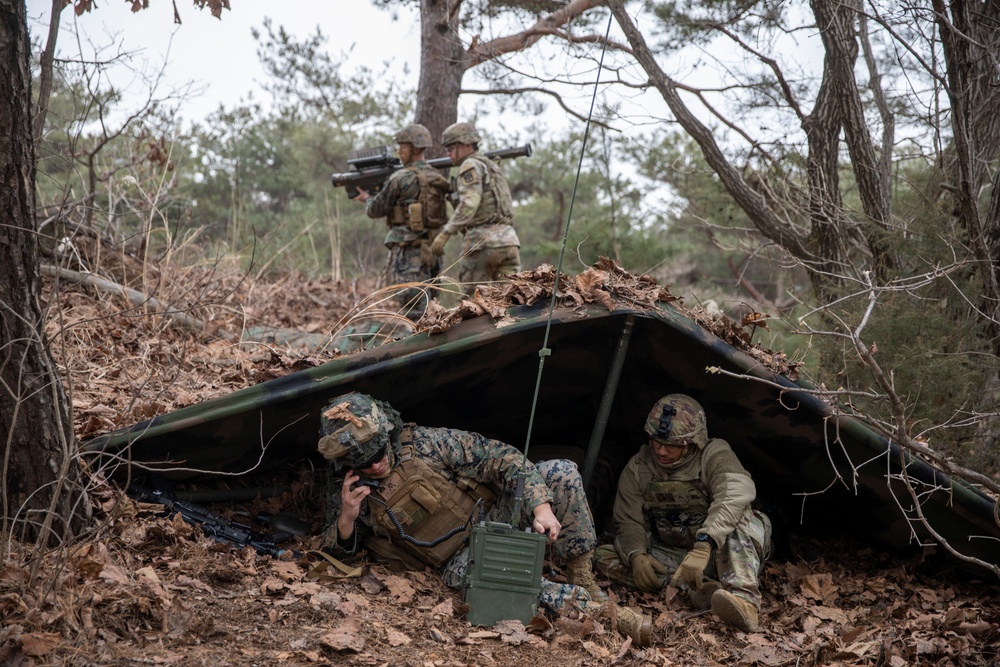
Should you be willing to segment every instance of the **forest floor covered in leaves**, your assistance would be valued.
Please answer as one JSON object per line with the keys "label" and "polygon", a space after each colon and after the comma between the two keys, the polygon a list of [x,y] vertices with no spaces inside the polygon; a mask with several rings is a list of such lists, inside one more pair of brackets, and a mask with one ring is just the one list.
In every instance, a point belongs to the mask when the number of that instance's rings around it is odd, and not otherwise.
{"label": "forest floor covered in leaves", "polygon": [[[471,627],[464,619],[461,593],[446,588],[433,572],[394,573],[367,563],[361,577],[339,577],[309,567],[289,554],[274,558],[216,543],[182,520],[161,518],[155,507],[132,502],[96,474],[90,493],[94,506],[94,529],[78,545],[43,555],[18,542],[0,573],[0,665],[325,665],[657,665],[995,665],[1000,661],[1000,600],[996,581],[956,571],[951,561],[930,549],[914,553],[889,553],[849,535],[788,532],[787,547],[765,567],[760,631],[749,635],[723,626],[711,613],[691,610],[671,588],[658,596],[609,587],[612,598],[640,607],[654,618],[654,645],[637,648],[612,631],[613,619],[535,618],[526,628],[516,621],[489,628]],[[175,305],[206,324],[207,331],[191,331],[163,314],[61,280],[58,292],[47,291],[53,310],[49,330],[72,397],[76,433],[82,438],[264,381],[331,358],[224,339],[218,332],[238,332],[250,322],[326,333],[337,326],[372,286],[290,276],[281,280],[255,281],[214,271],[197,271],[156,280],[159,301]],[[212,508],[237,520],[261,512],[290,512],[310,522],[315,536],[323,526],[320,473],[282,470],[288,490],[274,497]],[[307,537],[292,545],[300,551],[318,547],[318,537]],[[558,579],[562,573],[550,566],[547,575]]]}

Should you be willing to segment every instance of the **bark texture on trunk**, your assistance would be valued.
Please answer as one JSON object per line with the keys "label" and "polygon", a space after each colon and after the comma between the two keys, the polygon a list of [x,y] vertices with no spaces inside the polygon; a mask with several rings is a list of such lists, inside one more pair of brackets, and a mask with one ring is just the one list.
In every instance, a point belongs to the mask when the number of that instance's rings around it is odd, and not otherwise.
{"label": "bark texture on trunk", "polygon": [[79,470],[68,404],[44,335],[44,317],[39,301],[40,288],[38,242],[35,226],[34,185],[34,147],[32,134],[29,53],[26,8],[24,0],[0,0],[0,433],[2,452],[0,475],[0,518],[3,522],[2,540],[12,535],[27,539],[40,536],[48,544],[71,535],[87,507],[79,488]]}

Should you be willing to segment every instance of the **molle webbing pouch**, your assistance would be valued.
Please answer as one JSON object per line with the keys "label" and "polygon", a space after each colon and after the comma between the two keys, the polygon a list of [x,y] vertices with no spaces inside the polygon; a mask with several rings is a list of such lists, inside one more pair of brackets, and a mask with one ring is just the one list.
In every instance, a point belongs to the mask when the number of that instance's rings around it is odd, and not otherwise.
{"label": "molle webbing pouch", "polygon": [[709,501],[707,492],[697,481],[650,481],[644,495],[644,512],[657,537],[666,547],[689,549],[694,545],[697,530],[702,526],[707,516]]}
{"label": "molle webbing pouch", "polygon": [[512,224],[512,200],[508,185],[503,177],[502,170],[499,164],[493,160],[485,160],[491,177],[488,180],[489,188],[486,188],[484,182],[484,198],[488,189],[494,200],[498,217],[496,224]]}
{"label": "molle webbing pouch", "polygon": [[422,233],[425,229],[423,207],[422,202],[413,202],[408,205],[407,210],[408,211],[407,220],[410,229],[413,233],[418,234]]}
{"label": "molle webbing pouch", "polygon": [[436,568],[446,563],[462,546],[468,534],[467,530],[459,532],[443,542],[432,547],[421,546],[400,535],[400,530],[415,541],[426,543],[433,542],[456,527],[467,524],[477,499],[414,455],[412,448],[404,446],[400,454],[400,462],[375,495],[386,504],[376,502],[371,504],[374,518],[396,544],[405,549],[425,563]]}
{"label": "molle webbing pouch", "polygon": [[397,204],[390,209],[386,217],[387,224],[391,227],[407,224],[407,213],[403,206]]}
{"label": "molle webbing pouch", "polygon": [[419,202],[421,221],[419,230],[413,227],[413,209],[411,204],[411,228],[416,234],[428,229],[435,229],[444,226],[448,219],[445,202],[447,194],[452,191],[452,186],[448,179],[443,176],[436,170],[419,170],[417,174],[420,187]]}

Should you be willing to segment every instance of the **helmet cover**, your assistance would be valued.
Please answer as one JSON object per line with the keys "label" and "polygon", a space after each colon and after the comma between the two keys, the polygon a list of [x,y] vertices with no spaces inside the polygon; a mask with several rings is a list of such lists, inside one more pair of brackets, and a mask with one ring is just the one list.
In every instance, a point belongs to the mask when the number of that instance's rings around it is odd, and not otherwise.
{"label": "helmet cover", "polygon": [[375,462],[394,447],[394,436],[398,436],[402,426],[399,413],[386,402],[377,400],[366,394],[352,392],[333,399],[321,412],[320,438],[317,447],[320,453],[337,467],[363,468]]}
{"label": "helmet cover", "polygon": [[453,124],[446,128],[442,134],[442,145],[447,146],[460,143],[469,145],[478,144],[481,140],[480,134],[472,123],[464,122],[459,122]]}
{"label": "helmet cover", "polygon": [[701,405],[691,397],[684,394],[669,394],[658,400],[654,405],[647,418],[644,429],[647,435],[658,440],[685,442],[695,444],[698,449],[703,449],[708,443],[707,429],[705,412]]}
{"label": "helmet cover", "polygon": [[394,140],[397,144],[404,143],[410,143],[416,148],[430,148],[433,144],[432,137],[430,132],[425,126],[418,124],[411,124],[398,131],[394,136]]}

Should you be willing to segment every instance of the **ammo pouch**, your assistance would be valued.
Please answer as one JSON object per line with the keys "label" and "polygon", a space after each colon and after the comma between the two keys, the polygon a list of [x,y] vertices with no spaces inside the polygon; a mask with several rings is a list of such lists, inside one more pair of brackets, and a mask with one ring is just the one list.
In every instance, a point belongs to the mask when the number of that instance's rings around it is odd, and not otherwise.
{"label": "ammo pouch", "polygon": [[409,222],[411,230],[415,233],[420,233],[427,229],[435,229],[444,226],[448,219],[445,201],[448,194],[452,189],[451,183],[435,169],[415,170],[420,187],[419,201],[409,205]]}
{"label": "ammo pouch", "polygon": [[[404,446],[400,453],[400,462],[373,496],[385,503],[377,502],[371,504],[373,518],[388,534],[393,543],[435,569],[447,563],[463,545],[468,535],[468,524],[478,499],[484,500],[484,509],[490,506],[495,496],[489,487],[474,480],[461,479],[454,483],[415,455],[412,446]],[[411,540],[425,543],[432,542],[457,527],[466,525],[466,530],[461,531],[441,543],[431,547],[414,544]],[[407,537],[400,536],[400,528]]]}
{"label": "ammo pouch", "polygon": [[707,516],[709,504],[707,489],[698,481],[650,481],[645,492],[643,510],[655,535],[666,547],[673,548],[689,549],[693,547],[698,529],[702,526]]}
{"label": "ammo pouch", "polygon": [[416,200],[394,205],[387,215],[387,223],[390,227],[406,225],[414,234],[421,234],[428,229],[435,229],[444,226],[448,219],[445,200],[452,189],[451,183],[434,168],[410,168],[416,178],[420,188]]}

